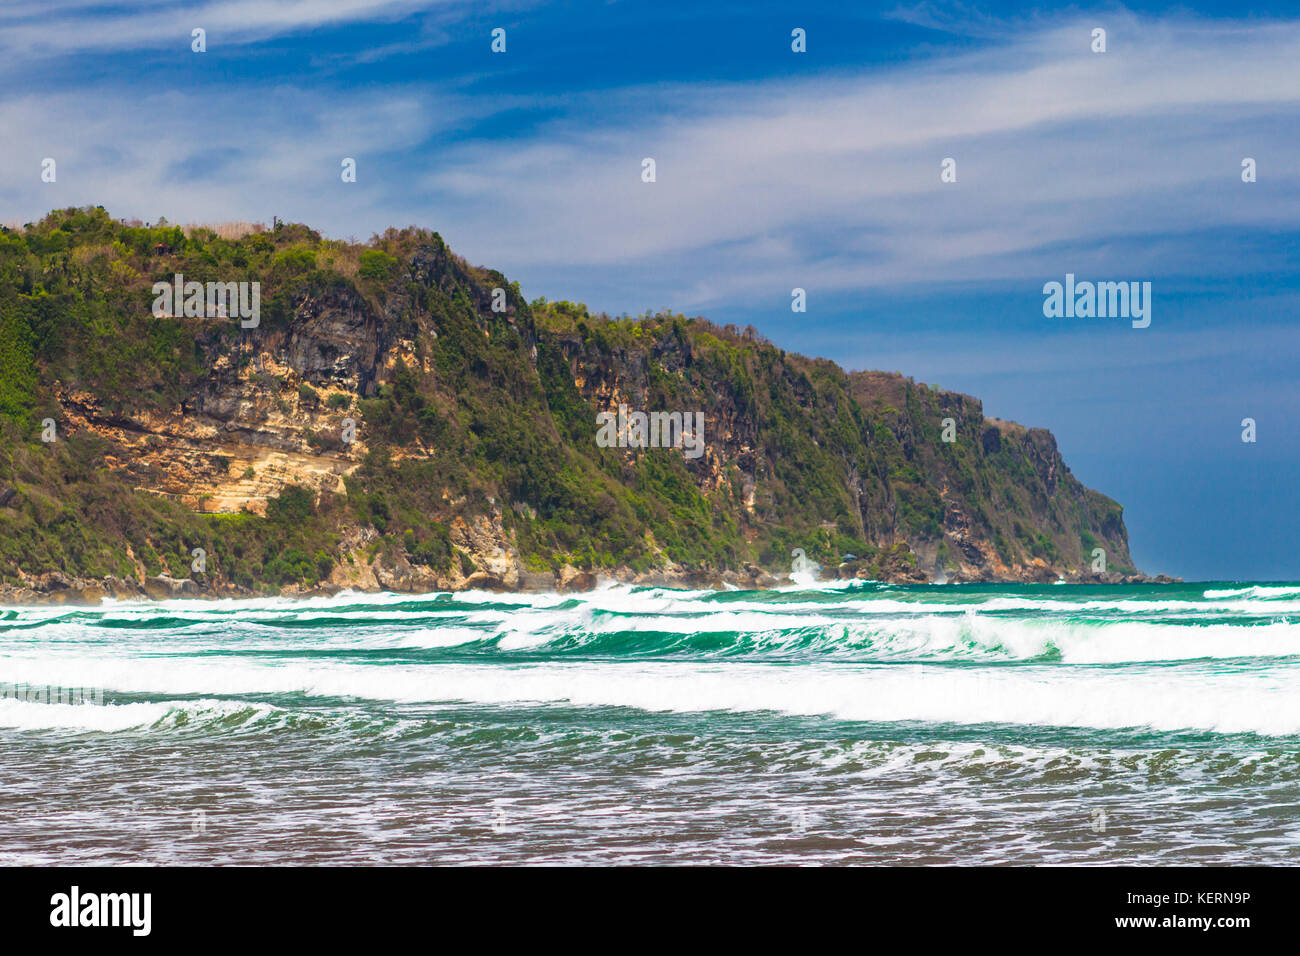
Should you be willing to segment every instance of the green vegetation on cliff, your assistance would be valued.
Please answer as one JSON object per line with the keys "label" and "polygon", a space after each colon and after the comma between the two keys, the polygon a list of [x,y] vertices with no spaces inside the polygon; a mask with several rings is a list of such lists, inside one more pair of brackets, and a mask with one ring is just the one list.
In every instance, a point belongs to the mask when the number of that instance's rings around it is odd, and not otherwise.
{"label": "green vegetation on cliff", "polygon": [[[795,547],[821,562],[869,575],[925,578],[931,570],[952,569],[968,577],[1038,576],[1087,571],[1094,546],[1105,549],[1111,572],[1132,573],[1120,507],[1071,477],[1049,432],[984,419],[978,401],[883,373],[847,373],[833,363],[785,352],[754,333],[669,313],[613,320],[570,302],[527,302],[504,276],[459,260],[435,232],[393,229],[364,246],[327,239],[298,224],[226,238],[213,229],[126,224],[95,208],[63,210],[0,238],[0,581],[14,586],[53,572],[83,580],[161,574],[258,591],[314,584],[360,566],[416,568],[422,582],[463,578],[504,555],[525,571],[736,572],[756,566],[783,572]],[[635,410],[704,412],[707,451],[694,460],[675,449],[602,449],[595,440],[597,415],[622,403]],[[226,317],[155,317],[151,288],[179,273],[188,280],[261,283],[261,323],[250,330]],[[208,555],[205,574],[190,572],[194,547]],[[56,422],[58,442],[40,441],[46,418]],[[248,496],[249,510],[206,505]],[[952,418],[956,441],[942,440],[943,420]],[[347,420],[356,428],[355,444],[340,436]]]}

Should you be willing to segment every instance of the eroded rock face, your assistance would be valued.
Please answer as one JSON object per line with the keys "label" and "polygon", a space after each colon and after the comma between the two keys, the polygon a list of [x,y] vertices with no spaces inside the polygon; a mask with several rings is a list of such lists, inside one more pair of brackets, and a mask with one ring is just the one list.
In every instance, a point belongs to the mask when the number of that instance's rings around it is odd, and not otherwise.
{"label": "eroded rock face", "polygon": [[243,509],[264,514],[267,502],[290,485],[306,486],[316,491],[343,492],[343,476],[354,471],[366,449],[361,441],[329,451],[320,450],[319,434],[341,434],[346,414],[324,410],[322,402],[304,400],[290,375],[277,388],[247,376],[229,383],[220,399],[200,404],[206,411],[138,412],[127,417],[105,414],[97,400],[87,394],[65,393],[58,396],[69,431],[88,431],[108,440],[116,450],[108,462],[125,472],[138,488],[172,498],[198,511],[235,513]]}
{"label": "eroded rock face", "polygon": [[480,583],[465,585],[471,587],[484,587],[490,589],[514,590],[520,586],[522,569],[521,559],[512,537],[502,526],[500,507],[496,507],[491,514],[478,516],[470,520],[460,516],[453,520],[450,531],[453,544],[472,557],[479,569],[469,578]]}
{"label": "eroded rock face", "polygon": [[[845,457],[831,465],[841,471],[845,500],[851,501],[848,532],[880,549],[881,558],[849,573],[903,583],[923,583],[943,577],[969,581],[1041,581],[1069,575],[1082,580],[1110,580],[1115,573],[1092,573],[1088,563],[1093,545],[1104,548],[1110,566],[1133,568],[1120,506],[1083,486],[1069,473],[1050,431],[984,417],[982,404],[973,397],[920,385],[897,374],[874,372],[844,373],[829,363],[782,354],[755,377],[810,415],[827,399],[811,390],[808,377],[819,374],[842,382],[842,405],[825,411],[826,431],[838,427],[836,420],[853,419],[864,448],[860,462]],[[681,410],[702,409],[706,416],[706,453],[687,464],[705,495],[736,498],[743,504],[737,518],[747,537],[769,523],[785,524],[787,517],[772,507],[772,491],[783,469],[783,452],[751,396],[702,376],[689,339],[666,337],[638,348],[616,347],[594,354],[589,342],[576,335],[558,339],[579,392],[597,409],[646,408],[664,375],[675,376],[673,388]],[[690,572],[665,567],[645,578],[656,583],[690,580]],[[939,430],[951,420],[956,440],[945,444]],[[822,438],[814,432],[810,444],[820,449]],[[758,580],[731,572],[718,577]],[[822,522],[822,530],[836,530],[836,522]],[[625,453],[630,467],[636,453]]]}

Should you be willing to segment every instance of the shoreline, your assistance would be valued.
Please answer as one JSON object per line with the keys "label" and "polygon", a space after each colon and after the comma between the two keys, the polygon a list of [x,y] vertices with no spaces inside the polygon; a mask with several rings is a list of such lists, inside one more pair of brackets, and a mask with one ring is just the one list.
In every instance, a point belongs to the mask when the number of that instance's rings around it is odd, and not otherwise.
{"label": "shoreline", "polygon": [[[765,591],[800,584],[789,577],[758,570],[716,572],[703,570],[637,573],[625,568],[604,575],[585,571],[553,575],[526,573],[512,584],[492,575],[477,573],[443,586],[399,587],[350,583],[306,588],[286,586],[273,591],[259,591],[235,585],[158,575],[143,579],[107,577],[99,580],[72,578],[55,571],[33,580],[33,586],[0,585],[0,607],[49,606],[100,606],[105,599],[146,603],[180,599],[217,601],[235,599],[332,597],[343,593],[412,595],[482,591],[506,594],[567,594],[591,592],[612,583],[689,590],[724,590]],[[1091,584],[1095,585],[1182,584],[1184,580],[1164,575],[1083,574],[1078,572],[970,578],[954,575],[938,581],[912,574],[873,578],[845,572],[843,567],[812,578],[812,584],[851,582],[899,585]]]}

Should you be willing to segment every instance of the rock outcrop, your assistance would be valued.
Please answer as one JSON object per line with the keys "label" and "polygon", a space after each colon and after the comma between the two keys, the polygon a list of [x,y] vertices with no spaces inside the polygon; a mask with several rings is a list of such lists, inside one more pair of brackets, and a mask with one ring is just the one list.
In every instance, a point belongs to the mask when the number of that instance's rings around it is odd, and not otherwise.
{"label": "rock outcrop", "polygon": [[[365,246],[329,242],[303,226],[286,226],[233,241],[126,226],[97,211],[68,210],[0,243],[0,358],[29,348],[35,373],[18,394],[0,393],[0,537],[16,543],[0,556],[0,589],[9,601],[331,592],[340,590],[589,589],[603,578],[646,584],[763,587],[787,580],[793,548],[820,562],[823,576],[924,583],[935,580],[1144,580],[1131,561],[1121,506],[1073,478],[1050,432],[985,417],[979,400],[886,372],[845,372],[832,362],[787,353],[754,333],[669,313],[615,320],[570,303],[527,302],[501,274],[465,264],[433,232],[394,229]],[[255,329],[219,317],[159,318],[149,314],[149,283],[182,271],[197,281],[260,280],[265,313]],[[605,447],[597,438],[598,415],[621,409],[703,415],[702,447]],[[59,440],[41,442],[38,431],[53,420]],[[62,305],[45,309],[50,290]]]}

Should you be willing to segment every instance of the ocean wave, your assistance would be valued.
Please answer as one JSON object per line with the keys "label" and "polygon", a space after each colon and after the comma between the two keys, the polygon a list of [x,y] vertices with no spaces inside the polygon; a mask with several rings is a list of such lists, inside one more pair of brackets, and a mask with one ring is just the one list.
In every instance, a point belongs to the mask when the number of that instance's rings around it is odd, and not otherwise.
{"label": "ocean wave", "polygon": [[1059,661],[1070,664],[1285,658],[1300,657],[1300,623],[1281,615],[1244,619],[1220,615],[1156,620],[1088,614],[1003,615],[968,606],[962,613],[843,613],[843,609],[798,610],[731,605],[695,605],[692,613],[625,613],[585,604],[508,614],[476,612],[441,618],[418,614],[402,620],[327,621],[307,629],[268,627],[262,621],[233,619],[172,628],[101,629],[83,620],[51,622],[39,630],[23,629],[0,632],[0,680],[14,680],[6,672],[20,661],[77,654],[164,655],[180,660],[208,654],[349,656],[402,648],[458,653],[472,645],[473,653],[523,657],[535,654],[620,657],[829,657],[858,661]]}
{"label": "ocean wave", "polygon": [[108,704],[63,704],[24,701],[11,698],[0,698],[0,727],[19,730],[53,730],[111,732],[153,727],[179,726],[198,721],[209,722],[242,723],[262,717],[275,710],[272,706],[220,700],[112,703]]}
{"label": "ocean wave", "polygon": [[1206,598],[1241,597],[1264,599],[1270,599],[1300,594],[1300,586],[1292,585],[1276,586],[1254,585],[1249,587],[1221,590],[1207,590],[1203,592]]}
{"label": "ocean wave", "polygon": [[1153,600],[1154,588],[1081,588],[1057,588],[907,588],[839,581],[830,590],[719,592],[608,584],[582,595],[344,595],[307,601],[183,602],[73,610],[43,609],[6,615],[0,623],[0,683],[101,688],[118,701],[89,717],[5,702],[14,729],[28,721],[99,720],[111,727],[210,721],[212,733],[246,719],[273,730],[283,715],[243,711],[201,716],[188,699],[171,710],[156,701],[195,698],[240,708],[280,705],[303,721],[318,720],[320,708],[384,709],[404,705],[551,705],[628,708],[648,712],[770,712],[862,722],[1154,729],[1285,736],[1300,733],[1300,618],[1290,612],[1298,587],[1227,588],[1199,601],[1188,586]]}
{"label": "ocean wave", "polygon": [[1083,622],[1048,618],[1021,620],[991,617],[975,613],[852,620],[823,616],[728,612],[690,617],[609,618],[593,613],[539,616],[513,620],[494,631],[495,648],[507,654],[534,651],[637,655],[697,653],[708,656],[734,656],[746,654],[831,655],[857,660],[957,660],[1028,661],[1051,658],[1070,663],[1112,663],[1214,659],[1283,658],[1300,656],[1300,624],[1281,621],[1258,624],[1170,624],[1140,621]]}
{"label": "ocean wave", "polygon": [[155,659],[100,661],[69,659],[31,663],[19,679],[82,687],[95,678],[115,691],[137,694],[219,697],[270,695],[396,703],[555,704],[626,707],[644,711],[769,711],[797,715],[822,715],[850,721],[1138,728],[1280,735],[1300,735],[1300,667],[1261,672],[1226,669],[1221,673],[1172,669],[1158,665],[1061,669],[1057,664],[970,668],[957,665],[916,665],[807,663],[792,668],[752,662],[598,661],[552,661],[504,667],[498,663],[387,664],[255,663],[240,660],[174,661]]}
{"label": "ocean wave", "polygon": [[471,624],[491,625],[522,620],[524,629],[537,627],[532,620],[583,620],[596,613],[672,621],[660,629],[682,628],[710,615],[746,613],[771,617],[776,623],[753,616],[741,624],[765,630],[781,626],[780,615],[821,615],[836,619],[890,615],[965,615],[973,612],[1054,616],[1086,614],[1103,616],[1192,618],[1217,613],[1249,617],[1300,614],[1300,600],[1284,600],[1300,593],[1300,588],[1263,586],[1205,591],[1203,597],[1175,596],[1160,598],[1113,596],[1092,599],[1086,589],[1065,597],[923,588],[909,590],[864,585],[860,582],[829,582],[817,588],[794,586],[766,591],[689,591],[615,584],[580,594],[503,595],[489,592],[419,595],[360,595],[348,593],[296,602],[283,598],[212,601],[180,600],[155,603],[107,602],[97,609],[29,608],[10,611],[0,621],[0,635],[36,630],[55,635],[71,626],[129,631],[168,631],[238,624],[307,630],[329,626],[369,628],[386,624],[409,625],[461,618]]}

